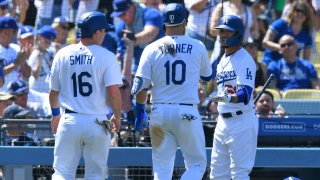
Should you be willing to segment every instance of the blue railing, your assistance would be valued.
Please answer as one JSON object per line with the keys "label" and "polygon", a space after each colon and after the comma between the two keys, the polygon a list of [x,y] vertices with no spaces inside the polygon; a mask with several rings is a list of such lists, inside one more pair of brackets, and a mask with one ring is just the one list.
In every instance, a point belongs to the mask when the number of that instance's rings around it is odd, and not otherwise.
{"label": "blue railing", "polygon": [[[258,148],[254,167],[290,168],[320,168],[320,148]],[[6,146],[0,146],[0,165],[51,165],[53,161],[53,147],[28,147]],[[108,164],[110,167],[125,166],[152,166],[151,155],[151,148],[149,147],[142,148],[138,147],[134,148],[130,147],[124,147],[122,148],[119,147],[115,148],[111,148],[110,151]],[[180,149],[177,152],[175,166],[183,166],[183,159]],[[211,148],[207,148],[208,166],[210,165]],[[83,164],[83,161],[79,162]]]}

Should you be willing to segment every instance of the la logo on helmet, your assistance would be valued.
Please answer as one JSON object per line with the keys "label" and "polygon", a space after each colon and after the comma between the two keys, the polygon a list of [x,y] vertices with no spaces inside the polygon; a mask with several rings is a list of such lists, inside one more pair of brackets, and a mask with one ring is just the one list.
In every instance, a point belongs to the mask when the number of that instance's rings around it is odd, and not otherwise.
{"label": "la logo on helmet", "polygon": [[228,24],[229,18],[228,17],[224,17],[223,22],[223,24]]}
{"label": "la logo on helmet", "polygon": [[170,15],[169,18],[172,24],[174,21],[174,15]]}

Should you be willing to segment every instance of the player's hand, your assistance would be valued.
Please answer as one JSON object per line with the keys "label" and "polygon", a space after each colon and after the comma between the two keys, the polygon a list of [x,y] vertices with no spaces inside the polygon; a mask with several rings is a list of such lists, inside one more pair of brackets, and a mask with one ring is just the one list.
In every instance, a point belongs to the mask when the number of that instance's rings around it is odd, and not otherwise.
{"label": "player's hand", "polygon": [[135,118],[135,129],[138,131],[140,131],[144,129],[145,128],[147,128],[148,124],[148,115],[145,108],[145,104],[141,104],[137,103],[136,104],[134,108]]}
{"label": "player's hand", "polygon": [[51,119],[51,125],[52,133],[55,134],[57,130],[58,126],[61,116],[62,115],[57,115],[59,116],[53,116]]}
{"label": "player's hand", "polygon": [[110,120],[110,121],[112,124],[112,132],[118,132],[119,131],[121,126],[121,122],[120,118],[116,118],[113,114]]}

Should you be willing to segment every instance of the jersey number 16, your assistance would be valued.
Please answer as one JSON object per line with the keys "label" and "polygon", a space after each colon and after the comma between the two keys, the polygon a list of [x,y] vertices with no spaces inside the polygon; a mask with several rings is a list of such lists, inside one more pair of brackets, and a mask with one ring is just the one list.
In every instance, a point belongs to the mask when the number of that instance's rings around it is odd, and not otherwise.
{"label": "jersey number 16", "polygon": [[87,72],[82,72],[78,75],[75,73],[72,74],[71,78],[73,82],[73,89],[74,97],[77,97],[78,92],[78,88],[79,90],[80,95],[85,96],[90,96],[92,92],[92,86],[89,82],[85,82],[83,81],[83,77],[91,78],[91,74]]}

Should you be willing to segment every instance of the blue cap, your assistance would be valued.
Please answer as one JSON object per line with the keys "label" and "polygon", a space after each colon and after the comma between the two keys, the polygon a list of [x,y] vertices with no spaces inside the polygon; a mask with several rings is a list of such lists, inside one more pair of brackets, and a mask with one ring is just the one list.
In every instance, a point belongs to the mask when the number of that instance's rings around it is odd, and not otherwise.
{"label": "blue cap", "polygon": [[11,104],[13,105],[10,105],[4,109],[4,115],[2,115],[6,118],[26,118],[27,116],[31,111],[24,108],[16,104]]}
{"label": "blue cap", "polygon": [[29,88],[27,86],[25,82],[21,80],[17,80],[15,81],[10,81],[7,86],[7,90],[8,89],[10,94],[17,95],[21,94],[28,93]]}
{"label": "blue cap", "polygon": [[18,29],[18,25],[16,19],[12,17],[6,16],[1,16],[0,19],[0,29],[8,28],[17,29]]}
{"label": "blue cap", "polygon": [[10,0],[0,0],[0,6],[4,6],[7,5],[12,1]]}
{"label": "blue cap", "polygon": [[33,36],[34,34],[34,32],[32,26],[28,25],[23,25],[25,26],[20,26],[18,32],[17,37],[22,39],[26,38],[30,36]]}
{"label": "blue cap", "polygon": [[132,1],[133,0],[114,0],[113,3],[113,14],[112,12],[110,16],[113,17],[117,17],[121,15],[133,4]]}
{"label": "blue cap", "polygon": [[185,21],[186,17],[186,11],[183,5],[178,3],[169,3],[165,8],[163,12],[163,23],[167,26],[174,26],[182,24]]}
{"label": "blue cap", "polygon": [[55,29],[48,25],[46,25],[42,26],[38,31],[37,34],[39,34],[45,38],[46,39],[53,41],[56,37],[57,33],[56,33]]}

